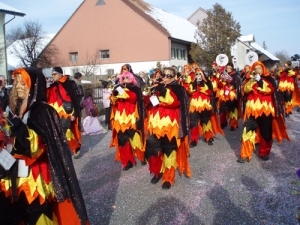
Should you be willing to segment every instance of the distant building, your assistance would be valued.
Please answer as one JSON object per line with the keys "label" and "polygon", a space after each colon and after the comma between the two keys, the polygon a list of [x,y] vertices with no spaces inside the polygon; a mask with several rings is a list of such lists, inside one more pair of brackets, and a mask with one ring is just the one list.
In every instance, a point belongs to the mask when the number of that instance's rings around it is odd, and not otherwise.
{"label": "distant building", "polygon": [[[234,64],[235,68],[239,69],[240,71],[246,64],[246,55],[249,51],[253,51],[257,53],[259,58],[257,60],[261,61],[269,68],[273,67],[275,64],[279,62],[279,59],[276,57],[271,53],[264,49],[259,45],[255,42],[254,34],[249,34],[251,35],[242,36],[238,37],[235,44],[231,47],[231,56],[228,56],[229,58],[231,57],[232,61]],[[196,26],[198,22],[202,22],[207,16],[207,11],[200,7],[187,19]]]}
{"label": "distant building", "polygon": [[79,70],[84,70],[85,67],[90,67],[96,75],[103,74],[103,75],[119,73],[122,65],[126,63],[131,64],[134,72],[142,71],[148,71],[157,67],[157,63],[160,62],[162,66],[168,66],[175,65],[180,66],[192,62],[189,56],[190,47],[192,42],[195,42],[194,37],[197,27],[187,20],[155,7],[141,0],[101,0],[96,3],[93,1],[84,1],[76,10],[52,40],[50,43],[55,45],[61,53],[55,58],[56,64],[52,66],[61,66],[66,74],[72,75]]}
{"label": "distant building", "polygon": [[[5,29],[5,25],[17,16],[25,16],[25,13],[22,12],[5,4],[0,2],[0,53],[1,51],[0,60],[0,74],[7,76],[8,76],[7,70],[8,72],[7,58],[5,48],[6,50]],[[9,20],[6,23],[5,20],[6,15],[12,15],[13,17]]]}

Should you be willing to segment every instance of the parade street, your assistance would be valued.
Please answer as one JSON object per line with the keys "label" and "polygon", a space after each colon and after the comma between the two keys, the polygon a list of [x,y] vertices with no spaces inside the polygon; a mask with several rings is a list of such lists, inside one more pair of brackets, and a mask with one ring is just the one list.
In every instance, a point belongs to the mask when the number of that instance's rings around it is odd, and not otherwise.
{"label": "parade street", "polygon": [[123,171],[120,162],[115,162],[115,148],[109,148],[111,137],[111,132],[93,136],[83,136],[83,143],[80,158],[73,160],[87,208],[89,219],[92,225],[110,224],[115,225],[130,225],[135,224],[139,225],[154,224],[160,225],[169,224],[188,224],[192,225],[205,224],[238,224],[298,224],[296,216],[297,209],[300,205],[300,180],[295,173],[300,166],[299,148],[300,144],[299,138],[300,128],[300,113],[295,110],[286,122],[291,143],[285,140],[280,145],[275,139],[271,152],[269,161],[262,161],[255,153],[251,162],[242,164],[236,162],[239,156],[242,121],[240,120],[238,130],[230,131],[228,126],[224,129],[225,137],[218,135],[215,139],[213,146],[209,146],[201,140],[196,147],[190,149],[190,164],[192,172],[192,177],[180,176],[177,172],[174,186],[167,190],[161,188],[161,182],[154,184],[149,183],[152,177],[149,173],[148,165],[142,166],[140,162],[134,167],[127,171]]}

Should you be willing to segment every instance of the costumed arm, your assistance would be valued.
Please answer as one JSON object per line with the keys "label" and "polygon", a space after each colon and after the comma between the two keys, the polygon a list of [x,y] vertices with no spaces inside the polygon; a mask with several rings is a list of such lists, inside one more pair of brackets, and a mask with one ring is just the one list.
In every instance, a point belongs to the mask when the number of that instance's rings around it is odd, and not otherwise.
{"label": "costumed arm", "polygon": [[164,96],[159,96],[160,105],[166,108],[178,108],[180,105],[180,103],[175,93],[174,93],[168,88],[166,88],[166,92]]}

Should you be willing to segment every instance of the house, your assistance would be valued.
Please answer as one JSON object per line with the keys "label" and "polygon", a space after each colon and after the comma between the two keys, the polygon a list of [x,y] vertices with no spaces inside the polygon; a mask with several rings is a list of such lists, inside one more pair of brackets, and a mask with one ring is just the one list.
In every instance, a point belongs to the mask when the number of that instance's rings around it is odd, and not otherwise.
{"label": "house", "polygon": [[204,19],[207,17],[207,11],[200,7],[190,16],[189,16],[187,20],[189,21],[196,26],[197,26],[198,22],[201,23],[203,20]]}
{"label": "house", "polygon": [[[239,70],[243,68],[246,64],[246,55],[249,51],[253,51],[257,53],[258,55],[258,60],[263,62],[268,68],[272,68],[275,64],[279,62],[279,59],[276,57],[271,53],[264,49],[259,45],[255,42],[254,34],[250,34],[250,35],[241,36],[237,38],[236,42],[231,48],[231,56],[227,56],[232,59],[232,61],[237,69]],[[202,22],[207,16],[207,11],[203,9],[200,7],[187,19],[196,26],[198,22]]]}
{"label": "house", "polygon": [[279,61],[279,59],[271,53],[266,50],[258,44],[255,41],[254,33],[249,35],[241,36],[237,39],[236,44],[232,47],[231,51],[231,55],[237,60],[233,60],[236,65],[237,68],[242,69],[247,63],[246,55],[249,51],[253,51],[257,53],[259,61],[263,62],[266,67],[270,69],[276,65]]}
{"label": "house", "polygon": [[[22,12],[5,4],[0,2],[0,47],[1,51],[0,58],[0,74],[4,75],[7,77],[8,76],[7,69],[7,58],[5,49],[6,49],[5,30],[5,25],[15,18],[17,16],[25,16],[25,13]],[[12,15],[13,17],[6,22],[5,23],[5,19],[6,15]]]}
{"label": "house", "polygon": [[[194,37],[197,27],[187,20],[155,7],[141,0],[121,0],[117,1],[113,0],[85,0],[81,4],[59,31],[49,44],[55,45],[60,51],[55,57],[53,66],[61,66],[66,74],[72,75],[78,71],[92,71],[93,74],[100,75],[107,75],[119,73],[122,65],[128,62],[132,67],[134,72],[144,71],[147,72],[156,67],[158,62],[164,66],[172,66],[170,65],[182,66],[191,62],[188,53],[192,42],[195,42]],[[43,73],[47,73],[46,69]]]}

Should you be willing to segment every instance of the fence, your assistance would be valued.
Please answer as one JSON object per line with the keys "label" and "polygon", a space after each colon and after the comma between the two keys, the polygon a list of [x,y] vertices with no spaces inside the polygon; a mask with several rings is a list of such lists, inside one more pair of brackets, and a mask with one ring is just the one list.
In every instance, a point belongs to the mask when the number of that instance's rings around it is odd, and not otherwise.
{"label": "fence", "polygon": [[105,110],[103,106],[103,88],[101,84],[99,83],[94,83],[92,84],[83,84],[83,89],[84,93],[85,93],[87,89],[92,89],[94,104],[96,104],[96,105],[98,109],[99,115],[104,115],[104,110]]}

